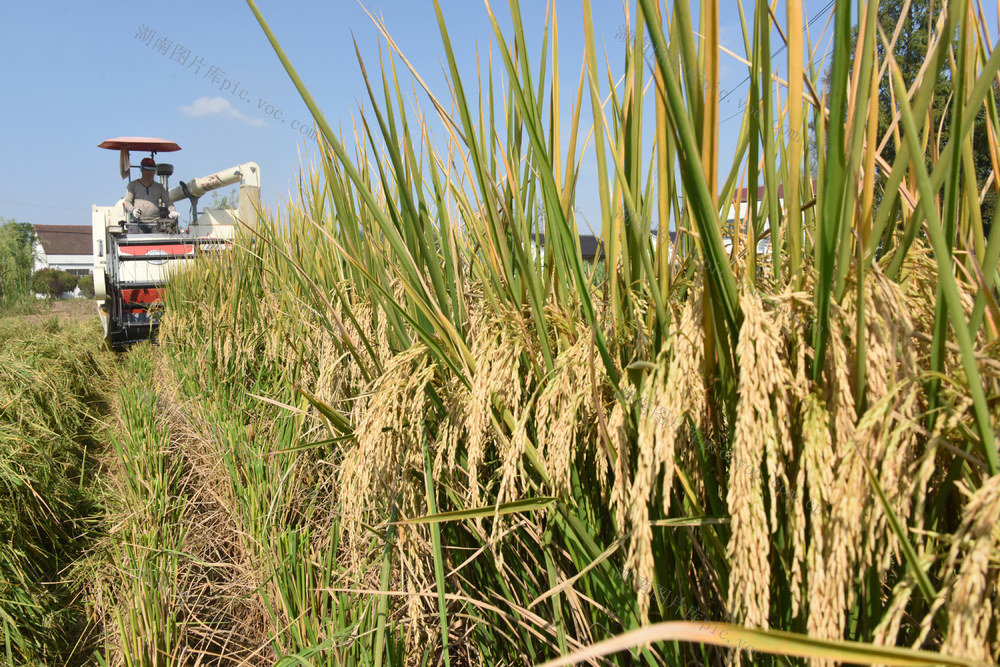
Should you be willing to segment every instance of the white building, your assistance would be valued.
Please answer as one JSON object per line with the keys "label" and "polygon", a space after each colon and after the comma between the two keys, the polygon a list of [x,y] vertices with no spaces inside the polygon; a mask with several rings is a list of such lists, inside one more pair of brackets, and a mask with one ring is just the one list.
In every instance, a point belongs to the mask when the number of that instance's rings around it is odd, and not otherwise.
{"label": "white building", "polygon": [[51,225],[35,224],[34,228],[36,236],[35,253],[36,258],[34,271],[46,268],[60,269],[78,276],[90,275],[94,264],[91,225]]}
{"label": "white building", "polygon": [[[749,188],[741,188],[734,193],[733,202],[728,209],[726,224],[735,228],[738,221],[744,236],[748,233],[747,223],[749,215]],[[762,231],[766,235],[757,242],[757,255],[769,256],[771,251],[771,238],[769,233],[769,226],[766,222]],[[779,184],[777,189],[778,203],[779,210],[784,208],[783,185]],[[766,191],[764,186],[759,186],[757,194],[757,210],[759,210]],[[726,237],[726,251],[730,251],[732,240]]]}

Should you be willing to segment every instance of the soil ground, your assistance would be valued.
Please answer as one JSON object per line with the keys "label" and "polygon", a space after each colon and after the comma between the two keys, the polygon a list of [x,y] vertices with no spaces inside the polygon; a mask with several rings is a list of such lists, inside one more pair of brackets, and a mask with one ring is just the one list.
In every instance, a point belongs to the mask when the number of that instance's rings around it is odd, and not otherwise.
{"label": "soil ground", "polygon": [[34,324],[41,324],[55,316],[62,322],[82,323],[92,319],[96,321],[98,317],[95,299],[79,298],[77,299],[67,299],[53,300],[47,303],[39,301],[37,309],[33,313],[20,317],[26,322]]}

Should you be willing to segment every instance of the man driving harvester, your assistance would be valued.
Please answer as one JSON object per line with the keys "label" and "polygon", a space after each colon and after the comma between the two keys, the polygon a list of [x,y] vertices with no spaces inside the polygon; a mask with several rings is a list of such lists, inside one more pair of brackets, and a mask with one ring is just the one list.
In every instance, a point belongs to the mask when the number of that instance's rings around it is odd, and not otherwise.
{"label": "man driving harvester", "polygon": [[[150,156],[141,160],[141,177],[129,183],[124,200],[124,206],[132,221],[136,223],[140,232],[149,233],[158,231],[165,232],[176,232],[178,215],[167,191],[160,183],[154,181],[156,170],[156,163]],[[161,206],[167,208],[169,223],[164,223],[160,221]]]}

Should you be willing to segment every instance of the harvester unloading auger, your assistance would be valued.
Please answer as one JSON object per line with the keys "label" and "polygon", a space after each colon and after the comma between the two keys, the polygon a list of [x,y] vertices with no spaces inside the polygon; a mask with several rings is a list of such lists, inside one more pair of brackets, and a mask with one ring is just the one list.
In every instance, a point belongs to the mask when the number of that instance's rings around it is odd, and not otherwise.
{"label": "harvester unloading auger", "polygon": [[[176,219],[169,218],[161,200],[159,215],[142,217],[129,215],[124,197],[113,206],[92,206],[94,265],[93,272],[95,293],[107,343],[114,348],[151,338],[157,326],[158,308],[168,277],[202,253],[223,251],[231,245],[238,220],[248,223],[256,219],[259,208],[259,168],[256,163],[247,162],[207,176],[183,182],[170,190],[168,180],[173,172],[172,164],[160,163],[155,165],[155,173],[172,203],[187,199],[191,204],[191,223],[185,231],[179,230]],[[128,179],[131,169],[140,167],[130,163],[130,150],[149,152],[151,160],[157,152],[173,152],[181,149],[176,143],[156,138],[136,137],[121,137],[103,141],[98,147],[120,151],[120,175]],[[239,182],[238,208],[197,210],[198,198],[207,192]]]}

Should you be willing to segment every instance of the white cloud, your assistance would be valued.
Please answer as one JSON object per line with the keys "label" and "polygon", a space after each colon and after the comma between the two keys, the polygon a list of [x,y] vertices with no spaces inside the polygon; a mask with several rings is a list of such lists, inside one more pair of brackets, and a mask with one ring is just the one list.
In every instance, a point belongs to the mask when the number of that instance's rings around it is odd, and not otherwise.
{"label": "white cloud", "polygon": [[185,114],[192,117],[207,116],[220,116],[237,119],[245,124],[253,126],[261,126],[265,124],[263,119],[248,117],[234,108],[228,100],[220,96],[210,98],[206,97],[198,98],[191,106],[180,106],[181,111]]}

